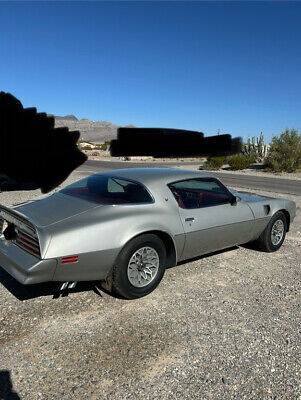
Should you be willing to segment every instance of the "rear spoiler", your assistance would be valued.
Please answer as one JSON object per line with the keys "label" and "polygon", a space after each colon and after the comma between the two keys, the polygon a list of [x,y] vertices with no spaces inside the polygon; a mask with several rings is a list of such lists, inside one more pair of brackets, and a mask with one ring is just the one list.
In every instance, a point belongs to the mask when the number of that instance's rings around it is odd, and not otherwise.
{"label": "rear spoiler", "polygon": [[0,204],[0,218],[6,219],[10,222],[15,223],[15,219],[17,219],[22,225],[23,226],[25,224],[31,230],[35,232],[36,228],[40,228],[39,224],[33,219],[23,214],[11,207],[10,208]]}
{"label": "rear spoiler", "polygon": [[239,153],[242,148],[242,137],[232,138],[230,134],[217,135],[208,137],[204,137],[203,132],[176,129],[156,128],[131,128],[125,127],[118,129],[117,135],[117,139],[111,141],[110,150],[111,156],[119,157],[122,156],[152,156],[156,158],[187,157],[225,156]]}

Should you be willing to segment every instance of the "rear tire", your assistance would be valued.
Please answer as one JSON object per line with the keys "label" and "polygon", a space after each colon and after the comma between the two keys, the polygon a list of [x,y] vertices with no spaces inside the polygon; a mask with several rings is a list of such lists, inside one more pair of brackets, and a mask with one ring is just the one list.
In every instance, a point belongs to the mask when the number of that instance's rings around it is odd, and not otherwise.
{"label": "rear tire", "polygon": [[280,211],[274,214],[269,223],[258,239],[254,243],[258,249],[267,252],[274,252],[280,248],[285,238],[287,229],[287,223],[285,215]]}
{"label": "rear tire", "polygon": [[165,271],[166,253],[166,249],[162,240],[157,236],[153,234],[144,234],[133,239],[128,243],[124,247],[119,254],[115,263],[112,274],[112,286],[113,290],[126,299],[134,299],[142,297],[153,291],[158,285],[163,277]]}

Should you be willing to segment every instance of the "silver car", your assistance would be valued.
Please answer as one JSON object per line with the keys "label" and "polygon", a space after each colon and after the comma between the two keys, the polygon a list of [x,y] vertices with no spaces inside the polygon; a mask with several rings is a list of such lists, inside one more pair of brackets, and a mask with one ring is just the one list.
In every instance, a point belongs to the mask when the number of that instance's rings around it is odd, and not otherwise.
{"label": "silver car", "polygon": [[49,281],[61,281],[62,288],[73,287],[76,281],[100,280],[109,288],[126,298],[132,299],[147,295],[159,284],[166,268],[176,265],[180,261],[236,245],[254,241],[261,250],[270,252],[279,249],[295,216],[296,207],[293,201],[239,193],[227,188],[222,182],[207,172],[161,168],[129,168],[94,174],[45,197],[10,207],[0,206],[0,266],[22,284],[31,284]]}

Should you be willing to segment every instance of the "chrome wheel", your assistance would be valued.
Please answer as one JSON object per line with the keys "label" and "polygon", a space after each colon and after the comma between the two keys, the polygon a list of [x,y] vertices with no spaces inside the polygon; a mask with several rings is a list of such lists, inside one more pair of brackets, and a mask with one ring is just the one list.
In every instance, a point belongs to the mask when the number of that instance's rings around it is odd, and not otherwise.
{"label": "chrome wheel", "polygon": [[154,248],[150,247],[142,247],[136,251],[132,256],[128,264],[127,274],[129,281],[133,286],[138,288],[147,286],[156,276],[158,272],[160,260],[157,252]]}
{"label": "chrome wheel", "polygon": [[277,246],[281,241],[283,237],[284,233],[284,224],[282,220],[280,219],[279,219],[274,222],[274,223],[271,230],[271,241],[274,246]]}

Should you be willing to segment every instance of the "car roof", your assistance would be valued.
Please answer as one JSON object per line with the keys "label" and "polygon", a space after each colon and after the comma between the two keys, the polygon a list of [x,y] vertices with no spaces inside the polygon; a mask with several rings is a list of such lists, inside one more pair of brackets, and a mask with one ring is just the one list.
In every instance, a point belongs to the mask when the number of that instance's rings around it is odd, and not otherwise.
{"label": "car roof", "polygon": [[213,177],[213,175],[209,173],[201,171],[195,170],[191,170],[171,168],[166,168],[146,167],[144,168],[135,168],[119,169],[107,171],[99,173],[100,174],[108,175],[122,178],[126,178],[138,181],[146,185],[160,184],[164,184],[169,183],[175,181],[193,178],[198,177]]}

